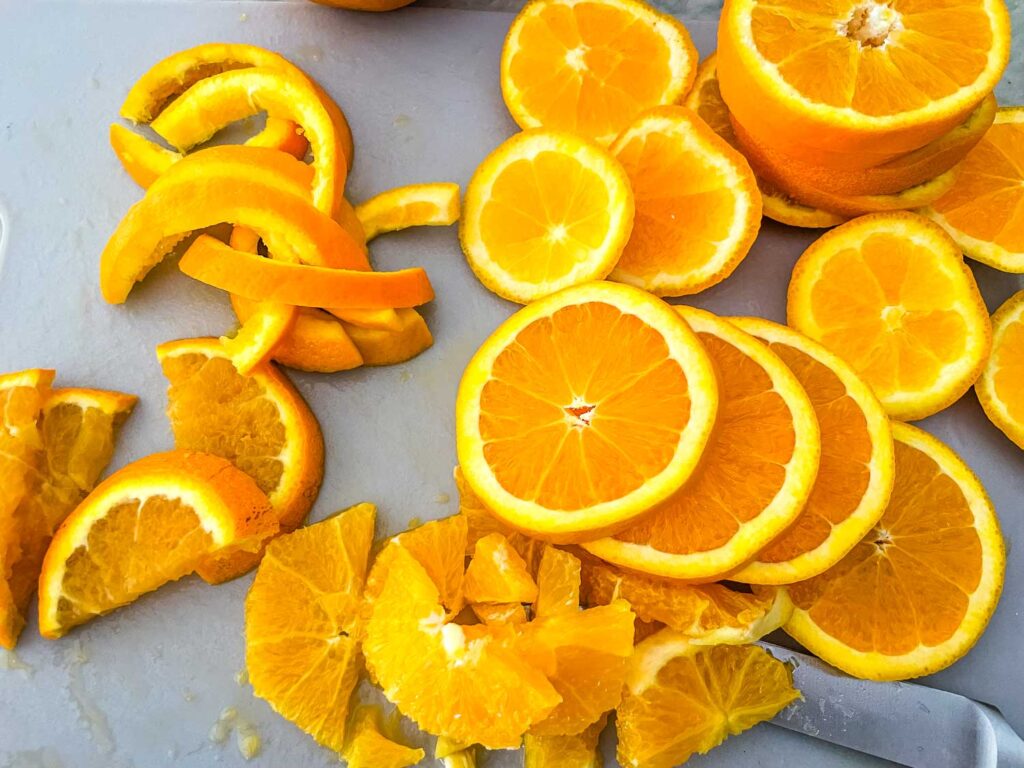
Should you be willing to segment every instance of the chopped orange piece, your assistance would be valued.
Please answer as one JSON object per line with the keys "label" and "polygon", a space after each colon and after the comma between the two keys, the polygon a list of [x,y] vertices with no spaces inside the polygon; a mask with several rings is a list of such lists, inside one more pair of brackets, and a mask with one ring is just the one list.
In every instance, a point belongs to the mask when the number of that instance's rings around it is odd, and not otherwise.
{"label": "chopped orange piece", "polygon": [[607,724],[607,714],[578,734],[555,736],[541,736],[527,733],[524,738],[524,768],[602,768],[602,761],[598,749],[598,741]]}
{"label": "chopped orange piece", "polygon": [[1020,291],[1007,300],[993,315],[994,337],[992,353],[981,375],[975,385],[976,394],[988,418],[1012,441],[1024,450],[1024,291]]}
{"label": "chopped orange piece", "polygon": [[470,606],[472,611],[483,624],[524,624],[527,620],[526,609],[522,603],[474,603]]}
{"label": "chopped orange piece", "polygon": [[[411,359],[432,346],[433,337],[424,319],[414,308],[399,308],[394,310],[398,323],[397,329],[380,329],[352,323],[345,319],[341,319],[341,325],[359,351],[366,365],[377,366],[397,364]],[[348,317],[348,312],[332,308],[332,315]]]}
{"label": "chopped orange piece", "polygon": [[407,768],[420,762],[426,756],[423,749],[407,747],[386,735],[379,707],[371,705],[360,705],[354,712],[347,743],[341,753],[349,768]]}
{"label": "chopped orange piece", "polygon": [[579,559],[568,552],[548,545],[543,551],[537,571],[537,596],[534,606],[534,616],[541,618],[562,613],[572,613],[578,611],[580,606],[581,572],[582,565]]}
{"label": "chopped orange piece", "polygon": [[463,589],[466,599],[472,603],[532,603],[537,597],[537,585],[527,570],[525,562],[501,534],[495,533],[484,537],[476,543],[474,554],[466,571]]}
{"label": "chopped orange piece", "polygon": [[402,186],[381,193],[356,206],[356,213],[366,232],[366,239],[370,240],[381,234],[416,226],[447,226],[456,222],[460,214],[460,191],[457,183],[429,183]]}

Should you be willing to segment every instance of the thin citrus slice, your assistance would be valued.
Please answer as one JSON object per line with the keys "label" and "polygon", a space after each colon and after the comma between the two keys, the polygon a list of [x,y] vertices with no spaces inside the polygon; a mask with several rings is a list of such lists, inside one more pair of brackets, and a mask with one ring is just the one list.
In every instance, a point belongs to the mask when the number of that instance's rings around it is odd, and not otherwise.
{"label": "thin citrus slice", "polygon": [[966,654],[979,638],[993,613],[1002,588],[1005,568],[1005,547],[992,504],[974,474],[948,446],[920,429],[897,422],[893,424],[896,468],[895,483],[889,506],[873,531],[833,568],[813,579],[787,587],[795,609],[784,630],[823,660],[857,677],[882,680],[906,679],[940,671]]}
{"label": "thin citrus slice", "polygon": [[730,323],[707,312],[691,307],[676,307],[706,348],[718,372],[719,402],[717,423],[696,472],[681,490],[648,515],[614,536],[584,544],[585,549],[602,559],[638,571],[666,577],[696,581],[714,581],[745,563],[796,520],[811,491],[819,464],[820,432],[810,399],[786,364],[762,343]]}
{"label": "thin citrus slice", "polygon": [[[252,477],[272,503],[282,533],[293,530],[302,523],[317,497],[323,474],[323,440],[317,420],[293,385],[272,364],[258,364],[245,377],[237,371],[218,339],[200,338],[167,342],[157,347],[157,356],[168,382],[168,413],[178,449],[208,452],[226,458]],[[230,558],[202,565],[198,573],[213,584],[246,572],[258,562],[258,554],[238,553]]]}
{"label": "thin citrus slice", "polygon": [[436,183],[414,184],[395,188],[379,194],[356,206],[356,213],[365,230],[367,241],[381,234],[416,226],[447,226],[456,222],[460,214],[460,191],[457,183]]}
{"label": "thin citrus slice", "polygon": [[534,616],[540,618],[565,613],[572,613],[578,611],[580,607],[581,573],[582,565],[579,559],[570,553],[548,545],[543,551],[537,571],[537,596],[533,608]]}
{"label": "thin citrus slice", "polygon": [[144,594],[191,573],[210,558],[234,551],[254,551],[277,530],[277,521],[267,497],[250,477],[226,460],[210,454],[172,451],[145,457],[119,470],[97,486],[61,525],[47,551],[39,580],[39,611],[40,633],[54,640],[76,626],[129,603]]}
{"label": "thin citrus slice", "polygon": [[1024,450],[1024,290],[1015,294],[997,310],[992,319],[994,329],[992,353],[981,375],[975,385],[976,394],[988,418],[1012,441]]}
{"label": "thin citrus slice", "polygon": [[758,318],[732,318],[733,324],[767,344],[787,364],[809,396],[819,424],[821,439],[821,459],[814,487],[799,517],[786,531],[758,553],[756,559],[729,577],[740,582],[767,584],[791,583],[813,577],[835,564],[861,540],[882,516],[893,485],[893,441],[888,417],[875,396],[850,367],[827,349],[795,330]]}
{"label": "thin citrus slice", "polygon": [[864,216],[826,233],[806,250],[794,267],[788,291],[787,313],[789,325],[818,341],[847,362],[872,389],[892,418],[918,420],[946,408],[968,390],[980,373],[991,347],[991,323],[972,273],[964,263],[958,247],[940,227],[910,212]]}
{"label": "thin citrus slice", "polygon": [[274,539],[268,546],[245,602],[246,669],[255,694],[267,701],[273,709],[327,747],[340,752],[346,741],[346,715],[351,694],[357,682],[361,666],[358,653],[362,595],[369,553],[373,539],[376,508],[365,502],[315,524]]}
{"label": "thin citrus slice", "polygon": [[726,739],[773,717],[801,695],[793,688],[792,671],[758,646],[694,646],[672,630],[664,630],[639,644],[633,659],[628,683],[622,703],[617,709],[618,759],[621,764],[641,768],[671,768],[685,762],[694,754],[702,754],[719,745]]}
{"label": "thin citrus slice", "polygon": [[602,279],[612,271],[630,236],[634,213],[634,199],[628,175],[617,160],[597,145],[567,132],[537,129],[520,132],[504,142],[479,165],[467,187],[460,229],[461,246],[474,273],[487,288],[512,302],[527,303],[574,284]]}
{"label": "thin citrus slice", "polygon": [[232,337],[221,337],[220,341],[230,359],[240,374],[248,375],[253,369],[269,360],[280,342],[288,334],[295,322],[299,309],[293,306],[276,302],[258,302],[254,308],[252,314]]}
{"label": "thin citrus slice", "polygon": [[636,285],[659,295],[679,296],[697,293],[727,278],[745,257],[757,236],[761,219],[761,196],[753,173],[744,158],[692,112],[681,106],[662,106],[643,113],[627,126],[610,149],[622,164],[630,180],[635,198],[635,217],[629,241],[611,275],[612,279]]}
{"label": "thin citrus slice", "polygon": [[625,600],[630,604],[640,621],[670,627],[697,645],[740,645],[754,642],[783,625],[790,616],[791,606],[784,594],[764,597],[732,590],[720,584],[692,585],[677,581],[620,570],[599,562],[587,563],[583,571],[583,600],[588,605],[608,604],[617,599]]}
{"label": "thin citrus slice", "polygon": [[514,120],[524,129],[542,127],[570,131],[608,145],[633,118],[647,108],[673,103],[690,89],[697,63],[697,52],[685,27],[678,20],[636,0],[600,0],[583,3],[567,0],[533,0],[515,19],[505,40],[501,60],[501,85],[505,102]]}
{"label": "thin citrus slice", "polygon": [[734,116],[749,129],[757,128],[761,139],[784,153],[833,167],[866,168],[921,147],[955,128],[993,90],[1008,62],[1010,47],[1010,18],[1003,0],[970,0],[953,3],[912,2],[888,3],[858,0],[823,3],[818,0],[734,0],[725,7],[719,30],[719,70],[723,95]]}
{"label": "thin citrus slice", "polygon": [[527,733],[524,738],[524,768],[602,768],[602,763],[598,748],[599,739],[607,724],[607,714],[580,733],[568,735],[543,736]]}
{"label": "thin citrus slice", "polygon": [[353,714],[348,742],[342,752],[348,768],[407,768],[420,762],[426,756],[423,749],[408,747],[399,743],[386,734],[379,707],[371,705],[359,705]]}
{"label": "thin citrus slice", "polygon": [[953,188],[921,212],[944,227],[968,257],[1005,272],[1024,273],[1024,227],[1021,223],[1024,209],[1024,151],[1021,147],[1024,134],[1024,108],[1010,107],[999,109],[994,123],[981,142],[962,163],[960,176]]}
{"label": "thin citrus slice", "polygon": [[473,556],[466,570],[463,588],[466,599],[472,603],[533,603],[537,596],[538,586],[529,573],[525,562],[501,534],[495,533],[482,538],[476,543]]}
{"label": "thin citrus slice", "polygon": [[457,450],[465,479],[487,509],[513,527],[556,541],[577,540],[620,528],[675,493],[696,467],[714,423],[718,393],[710,360],[686,322],[664,302],[626,285],[596,282],[567,289],[524,308],[503,323],[479,349],[464,372],[456,404]]}

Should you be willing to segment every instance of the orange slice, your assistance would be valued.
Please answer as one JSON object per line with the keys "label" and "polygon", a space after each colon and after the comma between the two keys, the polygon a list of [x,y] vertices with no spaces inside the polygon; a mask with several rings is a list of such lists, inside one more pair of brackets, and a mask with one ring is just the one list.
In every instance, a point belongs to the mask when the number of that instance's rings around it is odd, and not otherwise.
{"label": "orange slice", "polygon": [[514,120],[524,129],[542,127],[570,131],[608,145],[633,118],[647,108],[673,103],[690,89],[697,63],[697,52],[684,25],[638,0],[600,0],[583,4],[569,0],[536,0],[526,5],[514,21],[505,40],[501,60],[501,85],[505,102]]}
{"label": "orange slice", "polygon": [[385,735],[386,728],[383,723],[379,707],[371,705],[361,705],[354,711],[348,742],[342,752],[348,768],[407,768],[420,762],[426,756],[423,749],[407,747],[390,737],[394,734]]}
{"label": "orange slice", "polygon": [[794,267],[788,292],[788,324],[821,343],[848,363],[874,391],[891,417],[916,421],[943,409],[963,395],[979,375],[991,348],[991,323],[976,284],[955,243],[941,228],[916,214],[890,213],[862,217],[827,233],[808,248]]}
{"label": "orange slice", "polygon": [[604,716],[578,734],[555,736],[541,736],[528,733],[524,738],[524,768],[602,768],[602,761],[598,749],[598,744],[601,734],[607,726],[607,716]]}
{"label": "orange slice", "polygon": [[763,344],[723,319],[693,307],[676,307],[703,344],[717,369],[719,388],[718,420],[696,472],[685,487],[648,515],[615,536],[583,544],[584,548],[601,559],[641,572],[691,581],[712,581],[739,567],[793,523],[807,500],[817,474],[820,450],[819,429],[810,399],[786,364]]}
{"label": "orange slice", "polygon": [[1010,47],[1009,14],[1003,0],[975,0],[937,5],[929,2],[883,4],[868,0],[847,0],[823,5],[819,0],[736,0],[726,6],[719,29],[719,72],[724,98],[737,120],[780,151],[820,165],[863,169],[919,148],[956,127],[993,90],[1008,62]]}
{"label": "orange slice", "polygon": [[685,762],[694,754],[704,754],[725,740],[773,717],[801,695],[794,689],[791,669],[758,646],[694,646],[670,630],[664,630],[639,644],[633,658],[626,692],[615,716],[619,738],[617,756],[620,764],[648,768],[671,768]]}
{"label": "orange slice", "polygon": [[[293,385],[272,365],[265,363],[255,366],[246,377],[239,374],[218,339],[201,338],[167,342],[157,347],[157,356],[168,382],[168,412],[177,448],[215,454],[229,460],[251,476],[270,500],[282,532],[289,532],[300,525],[316,500],[323,474],[323,440],[317,420]],[[198,573],[213,584],[247,572],[258,562],[259,554],[241,553],[201,566]]]}
{"label": "orange slice", "polygon": [[366,233],[366,239],[370,240],[381,234],[416,226],[447,226],[456,222],[460,214],[460,187],[454,183],[430,183],[402,186],[381,193],[356,206],[356,213]]}
{"label": "orange slice", "polygon": [[538,587],[529,573],[525,562],[502,535],[495,533],[481,538],[475,545],[474,554],[466,571],[463,589],[466,599],[472,603],[531,603],[536,600]]}
{"label": "orange slice", "polygon": [[795,608],[785,630],[821,659],[857,677],[881,680],[904,679],[937,672],[964,656],[982,634],[997,604],[1005,572],[1005,548],[993,507],[978,479],[951,449],[922,430],[898,422],[893,424],[896,469],[894,490],[888,507],[874,530],[836,566],[817,577],[787,588]]}
{"label": "orange slice", "polygon": [[1020,148],[1024,135],[1024,107],[1000,108],[992,126],[979,144],[962,163],[960,176],[953,188],[921,212],[944,227],[968,257],[1005,272],[1024,273],[1024,227],[1020,224],[1024,198],[1021,189],[1024,184],[1024,151]]}
{"label": "orange slice", "polygon": [[747,254],[758,233],[762,212],[757,182],[745,159],[691,112],[683,107],[667,106],[646,111],[629,124],[611,147],[630,179],[635,199],[635,214],[632,233],[611,278],[635,285],[659,295],[680,296],[699,292],[727,278]]}
{"label": "orange slice", "polygon": [[997,310],[992,319],[994,328],[992,353],[975,386],[976,394],[988,418],[1012,441],[1024,450],[1024,345],[1024,291],[1020,291],[1010,298]]}
{"label": "orange slice", "polygon": [[735,318],[731,322],[767,344],[791,369],[811,400],[821,433],[821,458],[818,473],[809,498],[798,518],[784,533],[759,552],[755,560],[729,578],[748,583],[781,584],[805,580],[830,568],[857,544],[879,520],[888,502],[893,482],[893,441],[888,417],[876,397],[849,366],[819,344],[795,330],[758,318]]}
{"label": "orange slice", "polygon": [[346,717],[351,694],[357,682],[361,666],[358,654],[362,593],[374,528],[376,508],[366,502],[270,542],[248,594],[245,604],[246,669],[255,694],[267,701],[274,710],[306,732],[324,746],[339,752],[346,742]]}
{"label": "orange slice", "polygon": [[567,541],[622,527],[674,493],[695,469],[714,422],[718,396],[710,360],[684,321],[667,304],[635,288],[611,283],[589,283],[563,291],[528,306],[503,323],[479,349],[464,372],[456,404],[457,453],[465,480],[489,511],[513,527],[556,541]]}
{"label": "orange slice", "polygon": [[51,639],[59,638],[72,628],[129,603],[164,584],[190,574],[210,558],[233,551],[253,551],[278,528],[269,502],[251,478],[225,460],[209,454],[172,451],[145,457],[112,474],[84,499],[57,531],[44,559],[39,584],[39,618],[41,635]]}
{"label": "orange slice", "polygon": [[516,134],[498,147],[477,168],[467,188],[460,234],[463,250],[474,273],[488,289],[511,301],[527,303],[566,287],[591,280],[603,279],[612,271],[631,233],[635,203],[626,171],[610,154],[588,141],[566,132],[537,129]]}

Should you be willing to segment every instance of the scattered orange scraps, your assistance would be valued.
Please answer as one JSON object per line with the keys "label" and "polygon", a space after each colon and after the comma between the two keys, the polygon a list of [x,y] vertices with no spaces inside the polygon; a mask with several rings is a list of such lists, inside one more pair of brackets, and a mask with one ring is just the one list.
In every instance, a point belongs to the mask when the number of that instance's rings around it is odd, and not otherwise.
{"label": "scattered orange scraps", "polygon": [[743,126],[780,151],[819,165],[854,169],[870,167],[919,148],[956,127],[994,89],[1008,61],[1010,49],[1010,18],[1004,0],[970,0],[953,4],[915,3],[884,4],[868,0],[843,0],[825,5],[816,0],[730,0],[723,10],[718,36],[719,74],[723,96],[734,116]]}
{"label": "scattered orange scraps", "polygon": [[711,313],[691,307],[677,307],[681,317],[691,326],[711,358],[718,376],[719,402],[717,423],[696,471],[684,488],[636,523],[613,536],[582,544],[586,550],[602,559],[636,571],[690,581],[715,581],[744,564],[795,521],[809,496],[819,467],[820,433],[812,404],[799,382],[783,361],[761,342]]}
{"label": "scattered orange scraps", "polygon": [[894,421],[896,480],[889,505],[875,529],[838,564],[816,578],[787,587],[795,608],[785,630],[824,661],[857,677],[880,680],[904,679],[937,672],[964,656],[983,633],[999,599],[1005,571],[1005,548],[994,509],[976,476],[949,447],[920,429]]}
{"label": "scattered orange scraps", "polygon": [[501,56],[501,85],[505,103],[516,122],[524,129],[542,127],[570,131],[607,145],[645,108],[674,103],[690,89],[697,63],[697,52],[684,25],[638,0],[599,0],[582,4],[568,0],[533,0],[522,9],[507,34]]}
{"label": "scattered orange scraps", "polygon": [[1024,450],[1024,291],[1020,291],[1007,300],[993,315],[994,337],[992,353],[975,386],[976,394],[988,418],[1012,441]]}
{"label": "scattered orange scraps", "polygon": [[[167,413],[178,449],[211,453],[227,459],[250,476],[268,497],[282,533],[292,531],[303,522],[317,497],[324,472],[323,436],[314,414],[288,379],[268,362],[256,366],[246,375],[239,374],[218,339],[200,338],[167,342],[157,347],[157,357],[169,384]],[[203,563],[197,570],[206,581],[215,584],[247,572],[259,561],[259,553],[241,552]]]}
{"label": "scattered orange scraps", "polygon": [[1024,204],[1024,107],[1000,108],[992,126],[979,144],[962,163],[960,176],[953,188],[921,212],[946,229],[968,257],[1005,272],[1024,273],[1024,228],[1020,224],[1019,212]]}
{"label": "scattered orange scraps", "polygon": [[913,213],[890,213],[860,217],[825,234],[806,250],[794,267],[788,291],[787,322],[843,358],[872,389],[892,418],[915,421],[940,411],[958,399],[977,380],[991,347],[991,323],[972,273],[964,263],[959,248],[940,227]]}
{"label": "scattered orange scraps", "polygon": [[185,577],[210,558],[234,551],[254,551],[277,530],[277,522],[266,496],[250,477],[226,460],[209,454],[172,451],[141,458],[111,475],[94,489],[59,527],[45,555],[39,582],[39,630],[45,638],[58,639],[72,628],[129,603],[164,584]]}
{"label": "scattered orange scraps", "polygon": [[795,330],[758,318],[733,318],[732,323],[767,344],[791,369],[809,396],[819,424],[821,440],[821,458],[815,483],[800,516],[784,533],[759,552],[757,558],[729,577],[735,581],[765,584],[793,583],[815,576],[835,564],[865,536],[883,514],[893,485],[893,443],[889,420],[881,404],[850,367],[819,344]]}
{"label": "scattered orange scraps", "polygon": [[645,111],[629,124],[610,148],[628,174],[636,202],[632,233],[610,278],[641,287],[663,297],[695,294],[727,278],[745,257],[756,239],[762,215],[761,197],[756,178],[744,158],[685,107],[667,106]]}
{"label": "scattered orange scraps", "polygon": [[245,602],[246,669],[255,694],[269,703],[274,710],[312,736],[322,745],[339,752],[345,746],[347,708],[361,668],[358,649],[363,588],[374,531],[376,508],[366,502],[269,542]]}
{"label": "scattered orange scraps", "polygon": [[385,727],[379,707],[371,705],[360,705],[354,711],[347,741],[342,753],[348,768],[407,768],[420,762],[426,756],[423,749],[407,747],[391,738],[392,734],[386,735],[385,731],[392,730]]}
{"label": "scattered orange scraps", "polygon": [[589,537],[620,528],[675,493],[695,469],[714,422],[719,397],[710,360],[686,322],[665,303],[640,290],[621,284],[594,282],[567,289],[523,308],[500,326],[478,350],[464,372],[456,403],[457,453],[464,478],[489,511],[513,527],[559,543]]}

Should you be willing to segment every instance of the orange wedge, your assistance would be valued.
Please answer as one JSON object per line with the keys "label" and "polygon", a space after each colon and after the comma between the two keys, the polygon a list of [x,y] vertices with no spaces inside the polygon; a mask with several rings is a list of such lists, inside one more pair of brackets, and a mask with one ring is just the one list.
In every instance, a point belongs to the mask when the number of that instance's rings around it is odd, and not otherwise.
{"label": "orange wedge", "polygon": [[960,176],[953,188],[921,212],[943,227],[953,238],[968,257],[1005,272],[1024,273],[1024,227],[1021,223],[1021,211],[1024,207],[1024,151],[1021,147],[1024,134],[1024,108],[1008,107],[999,110],[994,123],[981,142],[962,163]]}
{"label": "orange wedge", "polygon": [[525,562],[501,534],[495,533],[484,537],[476,542],[473,556],[466,570],[463,589],[467,601],[474,603],[532,603],[536,600],[538,587],[529,573]]}
{"label": "orange wedge", "polygon": [[346,743],[346,717],[350,696],[357,682],[361,666],[358,653],[362,592],[374,532],[375,506],[363,503],[322,521],[273,540],[268,546],[245,602],[246,669],[255,694],[268,702],[274,710],[306,732],[324,746],[339,752]]}
{"label": "orange wedge", "polygon": [[817,0],[731,0],[724,9],[718,35],[719,73],[723,96],[737,120],[779,151],[819,165],[851,169],[872,167],[919,148],[960,125],[996,85],[1008,61],[1010,49],[1009,14],[1003,0],[971,0],[961,3],[877,3],[872,0],[851,0],[823,4]]}
{"label": "orange wedge", "polygon": [[578,734],[555,736],[539,736],[528,733],[524,738],[524,768],[601,768],[602,764],[601,757],[598,751],[598,744],[601,734],[607,725],[607,715],[603,717]]}
{"label": "orange wedge", "polygon": [[873,531],[838,564],[821,575],[787,588],[795,608],[785,630],[821,659],[857,677],[881,680],[904,679],[937,672],[964,656],[982,634],[996,606],[1002,588],[1005,568],[1005,548],[993,507],[976,476],[949,447],[922,430],[898,422],[893,424],[896,469],[894,490],[888,507]]}
{"label": "orange wedge", "polygon": [[736,581],[764,584],[782,584],[805,580],[828,569],[854,547],[879,520],[888,502],[893,482],[893,445],[889,420],[877,398],[846,363],[817,343],[795,330],[758,318],[736,318],[731,322],[765,343],[789,366],[810,398],[821,432],[821,458],[817,478],[806,504],[796,521],[780,536],[759,552],[755,560],[729,577]]}
{"label": "orange wedge", "polygon": [[527,4],[514,21],[506,37],[501,58],[501,85],[505,102],[514,120],[524,129],[542,127],[570,131],[608,145],[633,118],[647,108],[673,103],[690,89],[697,63],[697,52],[684,25],[638,0],[601,0],[581,4],[570,0],[535,0]]}
{"label": "orange wedge", "polygon": [[747,254],[758,233],[762,212],[757,182],[746,160],[692,112],[682,107],[667,106],[646,111],[629,124],[611,147],[630,179],[635,199],[635,215],[631,236],[611,276],[616,280],[636,285],[658,295],[681,296],[699,292],[727,278]]}
{"label": "orange wedge", "polygon": [[741,566],[795,521],[809,496],[817,473],[820,453],[820,432],[811,402],[797,379],[781,359],[760,342],[728,322],[700,309],[678,306],[679,313],[693,329],[715,364],[719,387],[718,420],[697,470],[686,486],[646,517],[614,536],[582,544],[593,555],[630,569],[665,577],[697,581],[712,581]]}
{"label": "orange wedge", "polygon": [[408,185],[385,191],[356,206],[356,213],[366,233],[366,239],[370,240],[381,234],[416,226],[447,226],[456,222],[460,214],[459,185],[452,183],[430,183]]}
{"label": "orange wedge", "polygon": [[622,527],[674,493],[695,470],[714,422],[718,397],[711,362],[685,321],[666,304],[635,287],[597,282],[568,289],[527,306],[501,325],[479,349],[463,373],[456,405],[457,453],[466,481],[487,509],[511,526],[556,541],[579,540]]}
{"label": "orange wedge", "polygon": [[460,230],[461,245],[472,270],[486,287],[509,301],[527,303],[566,287],[591,280],[603,279],[612,271],[631,233],[635,205],[629,179],[620,163],[598,146],[567,132],[536,129],[517,134],[498,147],[477,168],[467,188]]}
{"label": "orange wedge", "polygon": [[420,762],[425,756],[424,750],[408,747],[391,738],[391,734],[385,735],[385,728],[379,707],[371,705],[359,705],[353,715],[348,742],[342,752],[347,768],[407,768]]}
{"label": "orange wedge", "polygon": [[190,574],[210,558],[234,551],[252,551],[277,530],[277,522],[267,498],[250,477],[224,459],[208,454],[174,451],[150,455],[123,468],[98,485],[60,526],[45,556],[39,582],[39,618],[41,635],[55,640],[74,627],[131,602],[143,594]]}
{"label": "orange wedge", "polygon": [[997,310],[992,319],[994,328],[992,353],[975,386],[976,394],[988,418],[1012,441],[1024,450],[1024,354],[1024,291],[1020,291],[1010,298]]}
{"label": "orange wedge", "polygon": [[846,361],[872,389],[892,418],[917,420],[942,410],[964,394],[981,372],[991,346],[991,323],[971,271],[964,263],[958,247],[941,228],[916,214],[892,213],[861,217],[827,233],[808,248],[794,267],[788,293],[787,312],[789,324],[816,340]]}

